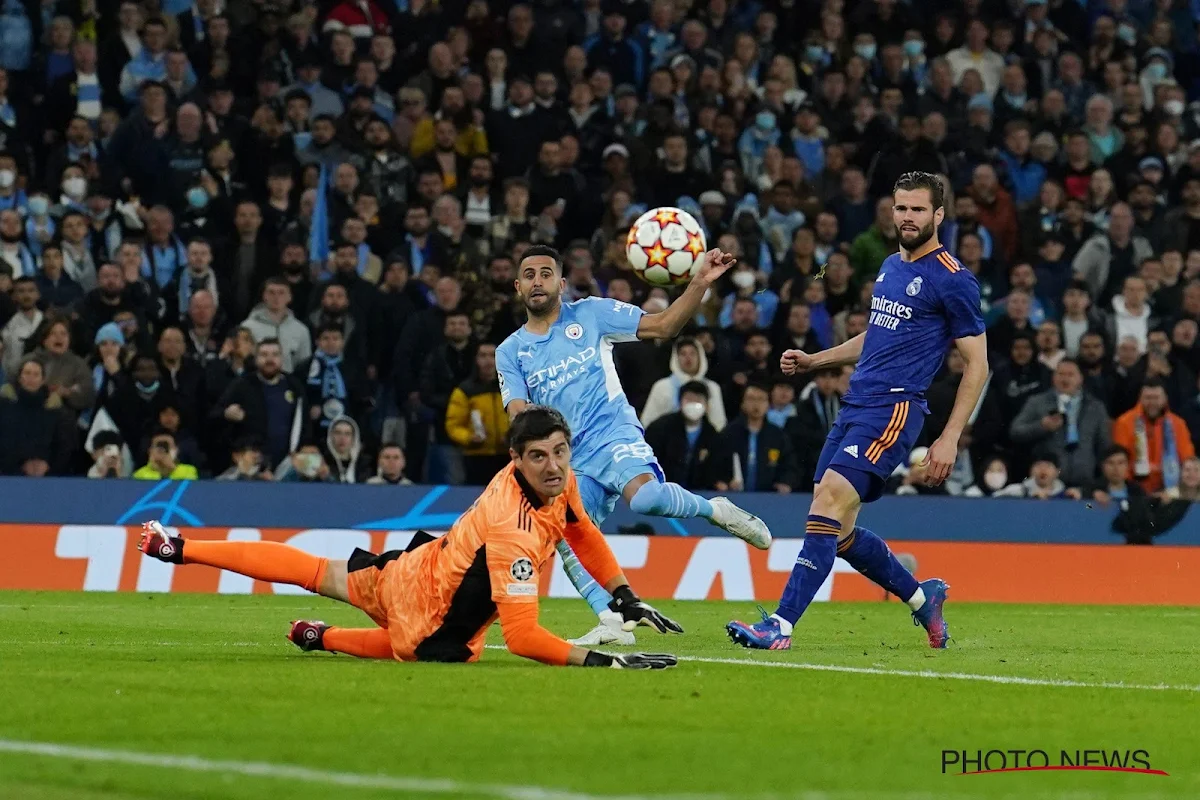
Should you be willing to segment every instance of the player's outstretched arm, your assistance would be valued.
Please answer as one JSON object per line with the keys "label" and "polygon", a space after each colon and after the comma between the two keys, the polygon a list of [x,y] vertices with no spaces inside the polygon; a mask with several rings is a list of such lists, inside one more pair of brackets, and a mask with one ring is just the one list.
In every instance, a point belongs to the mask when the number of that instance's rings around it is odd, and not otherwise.
{"label": "player's outstretched arm", "polygon": [[677,659],[674,655],[641,653],[612,655],[571,645],[542,627],[538,621],[538,606],[536,600],[531,603],[502,602],[497,604],[503,634],[508,650],[515,655],[551,665],[619,668],[624,669],[662,669],[677,665]]}
{"label": "player's outstretched arm", "polygon": [[[588,572],[613,598],[609,605],[610,609],[622,616],[624,630],[631,631],[640,625],[653,628],[660,633],[684,633],[681,626],[639,598],[631,588],[604,536],[585,514],[573,510],[563,535],[582,565]],[[582,502],[577,500],[571,504],[571,509],[582,508]]]}
{"label": "player's outstretched arm", "polygon": [[678,298],[663,312],[643,315],[638,326],[637,335],[639,339],[668,339],[676,337],[699,310],[705,294],[715,281],[736,263],[736,258],[717,249],[713,249],[706,254],[704,263],[699,272],[693,277],[684,293]]}
{"label": "player's outstretched arm", "polygon": [[958,456],[958,445],[959,439],[977,405],[989,372],[987,357],[986,332],[976,335],[955,339],[955,345],[965,362],[963,376],[958,388],[954,405],[948,420],[941,434],[927,452],[924,463],[927,468],[927,481],[933,485],[938,485],[948,477]]}
{"label": "player's outstretched arm", "polygon": [[834,347],[810,355],[800,350],[786,350],[781,358],[781,369],[785,375],[794,375],[826,367],[856,364],[861,355],[866,334],[864,332]]}

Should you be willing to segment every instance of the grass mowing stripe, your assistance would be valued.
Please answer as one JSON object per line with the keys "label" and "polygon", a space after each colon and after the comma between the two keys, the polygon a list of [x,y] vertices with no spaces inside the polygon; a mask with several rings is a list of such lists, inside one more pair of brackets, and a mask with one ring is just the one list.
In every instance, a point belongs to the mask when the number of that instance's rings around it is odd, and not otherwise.
{"label": "grass mowing stripe", "polygon": [[33,755],[70,760],[125,764],[206,773],[277,779],[364,789],[390,790],[398,793],[426,795],[467,795],[493,797],[502,800],[721,800],[725,795],[622,796],[586,794],[544,787],[479,784],[450,779],[425,779],[320,770],[292,765],[207,759],[195,756],[142,753],[40,742],[28,742],[0,739],[0,752]]}

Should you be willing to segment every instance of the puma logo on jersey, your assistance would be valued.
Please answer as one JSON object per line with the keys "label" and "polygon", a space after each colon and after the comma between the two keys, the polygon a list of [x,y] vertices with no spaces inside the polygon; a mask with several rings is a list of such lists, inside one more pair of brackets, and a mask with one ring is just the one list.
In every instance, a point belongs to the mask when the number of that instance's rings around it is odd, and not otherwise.
{"label": "puma logo on jersey", "polygon": [[859,450],[857,445],[851,445],[845,448],[844,447],[844,452],[855,458],[859,458]]}
{"label": "puma logo on jersey", "polygon": [[518,359],[524,357],[533,358],[535,353],[531,350],[518,350],[517,355]]}

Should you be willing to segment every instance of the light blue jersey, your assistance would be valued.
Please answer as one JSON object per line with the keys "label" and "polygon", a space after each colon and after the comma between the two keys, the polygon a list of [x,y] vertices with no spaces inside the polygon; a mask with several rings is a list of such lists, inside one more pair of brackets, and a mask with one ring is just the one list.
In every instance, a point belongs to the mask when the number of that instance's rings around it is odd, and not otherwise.
{"label": "light blue jersey", "polygon": [[650,472],[663,481],[662,472],[650,447],[644,442],[644,431],[621,386],[613,361],[613,344],[635,340],[643,311],[635,306],[610,299],[588,298],[562,305],[559,317],[546,335],[534,335],[523,326],[504,340],[495,353],[503,404],[517,399],[554,408],[564,415],[572,431],[572,466],[577,475],[588,515],[598,524],[612,511],[626,484],[637,476]]}

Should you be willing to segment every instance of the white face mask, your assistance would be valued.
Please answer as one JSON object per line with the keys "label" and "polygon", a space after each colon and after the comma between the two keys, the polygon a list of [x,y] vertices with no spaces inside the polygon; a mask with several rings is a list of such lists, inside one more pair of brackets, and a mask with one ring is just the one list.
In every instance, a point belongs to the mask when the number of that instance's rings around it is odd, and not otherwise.
{"label": "white face mask", "polygon": [[993,491],[997,491],[1003,488],[1007,483],[1007,475],[1005,470],[990,470],[985,473],[984,479],[984,483],[987,488]]}
{"label": "white face mask", "polygon": [[743,290],[748,289],[754,286],[756,281],[753,273],[749,271],[740,271],[733,274],[732,281],[737,288]]}
{"label": "white face mask", "polygon": [[73,198],[80,198],[87,192],[87,180],[81,177],[72,177],[65,179],[62,183],[62,188],[65,194]]}
{"label": "white face mask", "polygon": [[321,458],[319,454],[309,453],[301,453],[298,458],[299,463],[296,468],[304,477],[315,477],[319,471],[321,462]]}
{"label": "white face mask", "polygon": [[0,170],[0,188],[9,188],[15,183],[16,177],[16,173],[12,170]]}
{"label": "white face mask", "polygon": [[681,410],[683,415],[686,420],[692,423],[697,422],[703,418],[706,412],[705,405],[700,402],[690,402],[683,404]]}
{"label": "white face mask", "polygon": [[1167,114],[1173,116],[1179,116],[1183,114],[1185,106],[1182,100],[1175,99],[1164,102],[1164,109]]}

